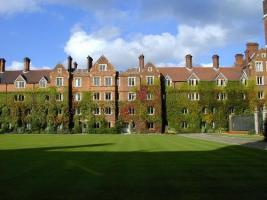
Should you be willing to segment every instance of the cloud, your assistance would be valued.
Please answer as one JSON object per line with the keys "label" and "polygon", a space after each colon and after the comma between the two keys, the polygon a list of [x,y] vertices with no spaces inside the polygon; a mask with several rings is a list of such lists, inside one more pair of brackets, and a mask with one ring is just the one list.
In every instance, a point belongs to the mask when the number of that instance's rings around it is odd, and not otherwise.
{"label": "cloud", "polygon": [[[86,58],[90,54],[94,59],[98,59],[102,54],[106,55],[115,66],[119,69],[124,69],[131,66],[137,66],[138,61],[137,59],[140,54],[144,53],[147,61],[150,61],[161,66],[171,64],[180,63],[184,61],[184,56],[189,53],[193,54],[195,57],[199,57],[204,53],[206,53],[215,48],[223,46],[226,41],[227,30],[225,30],[221,27],[216,25],[209,25],[202,27],[193,27],[186,25],[179,25],[176,34],[167,33],[146,35],[140,35],[129,40],[124,39],[123,37],[118,35],[118,28],[112,28],[104,34],[90,33],[90,34],[82,30],[73,33],[65,46],[65,53],[72,56],[79,63],[85,64]],[[107,37],[110,35],[118,36],[116,37]]]}
{"label": "cloud", "polygon": [[[24,66],[24,63],[22,62],[16,61],[12,61],[11,65],[7,66],[7,69],[10,70],[23,70]],[[30,69],[34,70],[41,69],[50,69],[50,68],[46,66],[40,67],[36,67],[35,65],[31,64]]]}
{"label": "cloud", "polygon": [[22,12],[30,12],[37,11],[41,9],[40,5],[40,1],[38,0],[10,0],[4,1],[6,0],[1,0],[0,3],[0,14],[4,15],[8,15],[17,13]]}

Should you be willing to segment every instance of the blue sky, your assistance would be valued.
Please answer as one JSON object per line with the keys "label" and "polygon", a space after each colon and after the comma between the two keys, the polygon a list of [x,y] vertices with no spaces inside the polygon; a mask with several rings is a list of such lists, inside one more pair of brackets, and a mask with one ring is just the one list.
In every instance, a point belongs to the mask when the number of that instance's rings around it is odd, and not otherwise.
{"label": "blue sky", "polygon": [[130,0],[126,1],[118,0],[7,0],[0,0],[0,22],[1,26],[0,37],[0,57],[4,57],[7,61],[7,66],[11,69],[21,68],[23,58],[27,56],[31,58],[33,67],[38,68],[53,67],[58,63],[64,63],[68,55],[72,55],[82,68],[85,64],[87,55],[91,55],[96,60],[104,53],[119,71],[137,65],[139,54],[145,53],[146,61],[150,61],[160,66],[177,66],[183,65],[185,55],[191,53],[194,57],[194,65],[210,65],[212,54],[220,54],[222,66],[232,66],[235,54],[244,52],[246,42],[252,41],[259,42],[263,46],[262,0],[204,0],[200,1],[176,0]]}

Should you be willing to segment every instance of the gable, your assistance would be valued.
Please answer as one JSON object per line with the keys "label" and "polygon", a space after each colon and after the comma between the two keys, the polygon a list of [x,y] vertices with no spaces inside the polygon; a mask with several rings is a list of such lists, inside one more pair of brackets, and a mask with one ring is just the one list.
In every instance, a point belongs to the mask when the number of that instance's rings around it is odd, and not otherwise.
{"label": "gable", "polygon": [[21,75],[19,75],[15,80],[14,82],[21,81],[27,82],[25,78]]}
{"label": "gable", "polygon": [[224,74],[220,72],[218,76],[217,76],[215,80],[222,79],[222,80],[226,80],[227,81],[228,80]]}
{"label": "gable", "polygon": [[190,80],[195,79],[200,80],[198,76],[194,73],[193,73],[189,76],[188,80]]}

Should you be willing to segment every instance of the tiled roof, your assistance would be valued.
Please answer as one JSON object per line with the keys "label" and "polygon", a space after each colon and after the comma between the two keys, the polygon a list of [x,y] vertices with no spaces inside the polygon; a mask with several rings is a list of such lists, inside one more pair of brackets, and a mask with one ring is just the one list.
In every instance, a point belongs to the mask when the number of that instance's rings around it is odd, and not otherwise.
{"label": "tiled roof", "polygon": [[20,74],[27,82],[27,83],[31,84],[35,83],[39,83],[39,82],[43,76],[44,77],[50,82],[50,78],[49,75],[51,71],[52,70],[32,70],[28,72],[24,73],[21,69],[20,71],[5,71],[4,73],[0,73],[0,83],[9,84],[13,84],[14,82]]}
{"label": "tiled roof", "polygon": [[183,82],[187,81],[189,77],[193,74],[195,74],[200,80],[207,81],[214,81],[221,72],[228,80],[239,80],[243,74],[243,70],[241,68],[235,67],[222,67],[217,70],[213,68],[199,67],[194,67],[190,70],[184,67],[163,67],[158,69],[163,76],[168,76],[175,82]]}

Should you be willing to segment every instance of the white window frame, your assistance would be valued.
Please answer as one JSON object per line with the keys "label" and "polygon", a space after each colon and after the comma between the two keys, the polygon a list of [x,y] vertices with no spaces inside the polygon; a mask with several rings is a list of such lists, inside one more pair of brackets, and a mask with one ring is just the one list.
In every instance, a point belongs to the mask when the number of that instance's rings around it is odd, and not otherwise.
{"label": "white window frame", "polygon": [[[96,101],[100,101],[101,99],[101,93],[97,92],[94,92],[93,95],[93,100]],[[97,95],[97,93],[99,98],[95,98],[95,95]]]}
{"label": "white window frame", "polygon": [[227,80],[223,79],[219,78],[221,79],[217,79],[216,82],[217,86],[222,87],[226,86]]}
{"label": "white window frame", "polygon": [[189,93],[188,95],[188,99],[192,101],[199,101],[200,99],[200,94],[196,92],[192,93]]}
{"label": "white window frame", "polygon": [[[106,101],[112,101],[112,92],[105,92],[105,98],[104,96],[105,100]],[[109,93],[110,95],[110,99],[106,98]]]}
{"label": "white window frame", "polygon": [[[97,107],[93,109],[93,115],[101,115],[101,108],[99,107]],[[96,113],[96,111],[97,111],[97,112]]]}
{"label": "white window frame", "polygon": [[78,88],[82,87],[82,78],[80,77],[76,78],[75,79],[75,87]]}
{"label": "white window frame", "polygon": [[153,106],[149,106],[148,105],[147,110],[148,115],[155,115],[155,108]]}
{"label": "white window frame", "polygon": [[[147,126],[148,130],[152,130],[155,129],[155,123],[151,122],[147,122]],[[151,125],[152,125],[152,126],[151,127]]]}
{"label": "white window frame", "polygon": [[265,97],[264,91],[259,91],[258,94],[258,98],[259,100],[263,100]]}
{"label": "white window frame", "polygon": [[98,67],[99,67],[99,71],[107,71],[107,64],[99,64]]}
{"label": "white window frame", "polygon": [[221,92],[217,94],[217,100],[219,101],[223,101],[227,99],[227,94],[223,92]]}
{"label": "white window frame", "polygon": [[64,101],[64,95],[61,93],[57,93],[56,96],[56,101],[60,102],[58,101]]}
{"label": "white window frame", "polygon": [[129,87],[133,87],[136,86],[136,77],[128,77],[128,85]]}
{"label": "white window frame", "polygon": [[47,86],[47,80],[44,78],[42,78],[39,82],[39,87],[42,88],[46,88]]}
{"label": "white window frame", "polygon": [[[56,77],[55,83],[56,87],[63,87],[64,86],[64,77]],[[58,84],[58,83],[61,83],[61,84]],[[59,81],[60,79],[61,81]],[[58,82],[59,81],[59,82]]]}
{"label": "white window frame", "polygon": [[[146,81],[147,85],[154,85],[155,80],[154,82],[154,76],[146,76]],[[152,81],[152,82],[151,83],[151,81]]]}
{"label": "white window frame", "polygon": [[257,85],[261,86],[264,85],[264,76],[258,76],[257,75],[256,80]]}
{"label": "white window frame", "polygon": [[[105,115],[112,115],[112,108],[110,107],[105,107],[104,111],[105,113]],[[107,113],[107,111],[108,111],[108,112]]]}
{"label": "white window frame", "polygon": [[135,115],[135,108],[133,107],[129,107],[128,110],[128,114],[131,115]]}
{"label": "white window frame", "polygon": [[25,100],[25,96],[21,94],[17,94],[16,96],[15,94],[15,101],[18,102],[24,102]]}
{"label": "white window frame", "polygon": [[153,93],[149,92],[148,94],[147,92],[147,100],[153,100],[154,98],[154,97]]}
{"label": "white window frame", "polygon": [[263,62],[261,61],[256,61],[255,64],[255,71],[258,72],[263,72],[264,71]]}
{"label": "white window frame", "polygon": [[[97,86],[97,87],[101,86],[101,77],[99,76],[94,76],[93,79],[93,86]],[[94,84],[96,83],[95,80],[98,79],[98,84]]]}
{"label": "white window frame", "polygon": [[22,88],[26,88],[26,81],[22,80],[23,81],[15,81],[15,84],[16,88],[21,89]]}
{"label": "white window frame", "polygon": [[197,86],[199,84],[199,80],[197,79],[189,79],[188,84],[191,86]]}
{"label": "white window frame", "polygon": [[136,93],[132,92],[129,92],[128,95],[128,101],[135,101],[136,99]]}
{"label": "white window frame", "polygon": [[79,115],[77,116],[82,115],[82,113],[80,107],[77,107],[75,110],[75,115]]}
{"label": "white window frame", "polygon": [[78,102],[82,100],[82,96],[81,93],[76,93],[75,96],[75,101]]}
{"label": "white window frame", "polygon": [[[104,86],[111,87],[113,83],[113,80],[111,76],[105,76],[104,79]],[[110,85],[107,81],[109,78],[110,83]],[[108,83],[108,84],[107,85],[107,83]]]}

